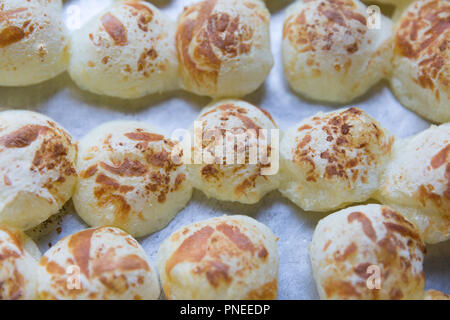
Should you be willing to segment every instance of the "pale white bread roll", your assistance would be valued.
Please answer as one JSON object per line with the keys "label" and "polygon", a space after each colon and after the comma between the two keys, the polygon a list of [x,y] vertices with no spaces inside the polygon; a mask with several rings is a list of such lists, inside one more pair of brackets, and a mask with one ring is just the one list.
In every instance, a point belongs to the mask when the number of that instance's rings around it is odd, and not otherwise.
{"label": "pale white bread roll", "polygon": [[59,211],[62,207],[72,196],[77,178],[75,167],[75,162],[77,154],[77,147],[71,136],[59,125],[49,118],[43,115],[28,111],[5,111],[0,113],[0,223],[7,224],[25,230],[34,227]]}
{"label": "pale white bread roll", "polygon": [[1,0],[0,5],[0,86],[24,86],[39,83],[54,77],[62,72],[67,68],[68,60],[68,38],[67,31],[62,18],[62,0]]}
{"label": "pale white bread roll", "polygon": [[94,17],[81,28],[73,33],[71,44],[71,56],[69,72],[73,80],[83,89],[99,94],[123,98],[138,98],[150,94],[157,93],[177,88],[177,82],[178,62],[175,47],[175,23],[162,13],[154,5],[144,1],[129,0],[127,1],[118,1]]}
{"label": "pale white bread roll", "polygon": [[425,295],[424,300],[450,300],[450,295],[444,293],[436,290],[429,290],[425,292]]}
{"label": "pale white bread roll", "polygon": [[[363,299],[367,300],[404,299],[422,299],[424,295],[425,276],[423,269],[423,261],[425,250],[425,246],[417,229],[401,215],[388,207],[375,204],[360,206],[350,207],[328,216],[320,221],[316,228],[309,249],[312,270],[318,291],[321,299]],[[380,280],[377,284],[376,278]]]}
{"label": "pale white bread roll", "polygon": [[185,165],[172,157],[175,143],[165,138],[156,129],[143,123],[127,121],[116,121],[104,124],[98,127],[85,136],[80,142],[80,148],[77,166],[80,174],[73,200],[77,212],[85,222],[92,226],[98,226],[109,225],[119,227],[136,237],[144,236],[161,229],[166,226],[187,203],[191,199],[192,189],[186,178]]}
{"label": "pale white bread roll", "polygon": [[436,243],[450,239],[450,123],[439,126],[434,126],[403,142],[396,149],[394,158],[389,164],[383,176],[381,187],[377,198],[382,202],[396,209],[417,225],[427,243]]}
{"label": "pale white bread roll", "polygon": [[281,175],[280,192],[304,210],[311,211],[327,211],[339,208],[354,202],[362,202],[369,199],[379,187],[381,174],[391,157],[394,141],[394,137],[375,120],[363,111],[357,108],[348,108],[329,113],[320,113],[308,119],[302,121],[284,133],[280,147]]}
{"label": "pale white bread roll", "polygon": [[21,231],[4,225],[0,225],[0,300],[33,300],[38,298],[37,291],[38,286],[37,273],[38,262],[41,254],[35,243]]}
{"label": "pale white bread roll", "polygon": [[174,233],[161,244],[158,253],[157,264],[164,292],[168,299],[177,300],[271,300],[277,298],[278,280],[278,251],[275,237],[269,228],[253,219],[245,216],[224,216],[206,220],[186,226]]}
{"label": "pale white bread roll", "polygon": [[296,2],[286,9],[286,15],[283,31],[282,51],[285,74],[293,90],[311,99],[339,103],[348,102],[362,95],[389,73],[393,42],[392,22],[387,17],[381,16],[380,29],[368,27],[368,15],[366,6],[357,0],[308,0]]}
{"label": "pale white bread roll", "polygon": [[437,0],[419,0],[411,4],[396,24],[396,35],[393,65],[393,75],[391,81],[392,88],[396,96],[404,106],[433,122],[442,123],[450,121],[450,49],[449,45],[450,37],[450,2]]}
{"label": "pale white bread roll", "polygon": [[38,269],[39,278],[38,283],[39,294],[41,299],[50,300],[157,300],[160,295],[160,286],[156,271],[152,266],[145,252],[136,240],[126,233],[119,229],[110,227],[102,227],[78,232],[62,239],[46,252],[40,261]]}
{"label": "pale white bread roll", "polygon": [[270,45],[270,14],[262,0],[204,0],[185,8],[178,20],[176,39],[177,50],[180,63],[181,79],[183,88],[196,94],[216,97],[240,97],[255,91],[265,80],[273,65],[273,58]]}
{"label": "pale white bread roll", "polygon": [[[272,166],[272,152],[276,154],[271,143],[271,130],[278,128],[270,114],[264,110],[241,100],[222,100],[212,103],[203,109],[197,120],[201,127],[196,134],[194,127],[193,134],[203,138],[203,143],[196,146],[194,140],[194,147],[204,154],[201,164],[194,160],[188,167],[191,181],[194,187],[200,190],[210,197],[225,201],[235,201],[248,204],[255,204],[267,193],[279,187],[279,178],[277,174],[268,174],[264,172]],[[256,159],[251,157],[251,150],[258,150],[259,148],[267,150],[264,158],[260,152]],[[227,162],[227,143],[235,152],[235,158]],[[241,143],[237,141],[246,135],[250,138]],[[234,142],[227,135],[235,138]],[[259,131],[266,128],[267,132]],[[266,141],[267,148],[263,147]],[[223,152],[219,153],[218,148]]]}

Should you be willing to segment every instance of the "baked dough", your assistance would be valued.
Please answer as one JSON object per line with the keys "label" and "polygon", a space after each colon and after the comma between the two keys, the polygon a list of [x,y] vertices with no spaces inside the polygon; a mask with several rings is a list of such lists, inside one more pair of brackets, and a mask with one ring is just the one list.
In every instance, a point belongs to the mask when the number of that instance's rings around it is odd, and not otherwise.
{"label": "baked dough", "polygon": [[286,9],[286,16],[283,31],[282,51],[285,74],[293,90],[311,99],[336,103],[345,103],[355,99],[366,92],[390,72],[393,41],[392,23],[387,17],[381,16],[380,29],[368,28],[366,6],[357,0],[341,0],[335,1],[320,0],[316,1],[297,1]]}
{"label": "baked dough", "polygon": [[76,210],[83,220],[91,226],[102,226],[107,225],[119,227],[136,237],[142,237],[165,227],[186,204],[190,200],[192,193],[192,187],[187,183],[185,165],[174,158],[177,154],[172,154],[175,145],[173,141],[167,139],[156,129],[143,123],[127,121],[116,121],[104,124],[90,132],[80,141],[77,165],[80,176],[73,199]]}
{"label": "baked dough", "polygon": [[450,40],[450,2],[437,0],[419,0],[410,5],[397,23],[393,68],[393,74],[391,84],[393,91],[398,99],[403,105],[427,119],[437,123],[450,122],[450,48],[448,44]]}
{"label": "baked dough", "polygon": [[118,1],[94,17],[80,29],[74,32],[71,42],[71,56],[69,72],[73,80],[83,89],[99,94],[123,98],[138,98],[149,94],[158,93],[176,88],[178,81],[178,62],[175,47],[175,23],[162,13],[155,6],[145,1],[128,0],[126,1]]}
{"label": "baked dough", "polygon": [[4,225],[0,225],[0,300],[30,300],[37,299],[37,268],[40,257],[40,251],[34,242],[21,231]]}
{"label": "baked dough", "polygon": [[204,0],[185,8],[178,20],[176,39],[177,50],[180,63],[181,79],[183,88],[196,94],[214,97],[240,97],[255,91],[265,80],[273,65],[273,58],[270,45],[270,14],[262,0]]}
{"label": "baked dough", "polygon": [[[191,181],[194,187],[200,190],[210,197],[225,201],[235,201],[248,204],[255,204],[268,192],[277,189],[279,182],[278,171],[271,164],[279,161],[272,161],[271,129],[277,129],[277,125],[268,112],[244,101],[228,99],[212,103],[203,110],[197,119],[198,123],[202,125],[196,132],[195,127],[192,134],[203,138],[203,144],[197,143],[197,150],[204,155],[200,162],[193,159],[193,163],[188,166]],[[251,149],[263,148],[264,138],[267,142],[267,158],[259,156],[255,159],[251,158]],[[243,150],[240,162],[238,155],[228,163],[226,159],[227,144],[235,151]],[[244,143],[248,151],[243,151],[244,146],[237,142],[238,138],[244,136],[247,132],[250,138]],[[266,174],[264,170],[272,167],[274,172]],[[227,138],[227,134],[236,138],[235,143]],[[267,129],[266,133],[259,134],[260,129]],[[222,155],[217,152],[219,145]]]}
{"label": "baked dough", "polygon": [[265,300],[276,299],[278,283],[278,254],[276,240],[270,229],[253,219],[245,216],[224,216],[199,222],[182,228],[173,234],[162,243],[158,252],[157,264],[164,292],[168,299],[209,300],[238,300],[242,299],[255,300]]}
{"label": "baked dough", "polygon": [[348,108],[329,113],[320,113],[297,124],[284,133],[280,147],[281,171],[281,181],[280,192],[304,210],[311,211],[328,211],[342,207],[351,203],[367,201],[379,187],[380,179],[386,165],[391,157],[394,137],[375,120],[363,111],[357,108]]}
{"label": "baked dough", "polygon": [[378,197],[381,202],[385,203],[399,211],[418,227],[427,243],[436,243],[450,239],[450,123],[439,126],[433,126],[415,136],[400,143],[396,149],[394,158],[389,164],[385,172]]}
{"label": "baked dough", "polygon": [[375,204],[351,207],[332,214],[321,220],[317,226],[309,249],[312,269],[317,288],[321,299],[422,299],[424,295],[425,277],[423,270],[423,262],[425,247],[418,230],[400,214],[388,207]]}
{"label": "baked dough", "polygon": [[40,261],[38,270],[39,280],[39,294],[41,299],[50,300],[157,300],[160,295],[160,286],[156,272],[150,263],[143,249],[135,239],[119,229],[110,227],[103,227],[81,231],[64,238],[47,251]]}
{"label": "baked dough", "polygon": [[52,78],[66,70],[68,62],[68,38],[67,31],[62,18],[62,0],[2,0],[0,4],[0,86],[24,86],[39,83]]}
{"label": "baked dough", "polygon": [[0,223],[7,224],[25,230],[34,227],[59,211],[62,207],[72,196],[77,178],[75,167],[75,162],[77,154],[77,148],[71,137],[62,127],[46,116],[28,111],[5,111],[0,113]]}
{"label": "baked dough", "polygon": [[436,290],[429,290],[425,292],[425,295],[424,300],[450,300],[450,295],[444,293]]}

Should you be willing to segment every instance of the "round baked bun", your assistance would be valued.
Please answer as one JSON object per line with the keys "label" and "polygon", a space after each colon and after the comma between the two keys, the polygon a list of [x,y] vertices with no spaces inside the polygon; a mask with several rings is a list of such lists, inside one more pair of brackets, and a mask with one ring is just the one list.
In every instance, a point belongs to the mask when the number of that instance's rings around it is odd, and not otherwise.
{"label": "round baked bun", "polygon": [[282,52],[285,74],[293,90],[311,99],[337,103],[346,103],[362,95],[389,73],[392,54],[392,23],[387,17],[381,16],[380,29],[368,27],[367,7],[358,0],[342,0],[336,1],[319,0],[315,1],[297,1],[287,9],[283,32]]}
{"label": "round baked bun", "polygon": [[199,222],[185,227],[174,233],[161,244],[158,253],[157,263],[164,292],[168,299],[179,300],[271,300],[277,298],[278,282],[278,251],[275,237],[269,228],[253,219],[245,216],[224,216]]}
{"label": "round baked bun", "polygon": [[401,103],[408,108],[431,121],[441,123],[450,121],[450,81],[449,77],[450,69],[450,26],[448,22],[450,18],[450,2],[437,0],[419,0],[410,5],[397,24],[394,57],[394,69],[391,84],[393,91]]}
{"label": "round baked bun", "polygon": [[143,123],[124,121],[117,121],[105,124],[95,129],[84,137],[80,142],[77,166],[80,174],[73,200],[77,212],[86,223],[94,227],[107,225],[119,227],[136,237],[142,237],[165,227],[186,204],[190,200],[192,193],[192,188],[186,181],[185,165],[172,153],[175,143],[165,138],[154,128]]}
{"label": "round baked bun", "polygon": [[319,113],[315,116],[299,123],[285,132],[280,145],[281,175],[280,192],[304,210],[311,211],[328,211],[339,208],[354,202],[362,202],[369,199],[379,187],[380,177],[387,163],[391,157],[394,137],[375,120],[363,111],[357,108],[348,108],[329,113]]}
{"label": "round baked bun", "polygon": [[37,272],[38,262],[40,258],[40,251],[34,242],[21,231],[4,225],[0,225],[0,300],[32,300],[37,299]]}
{"label": "round baked bun", "polygon": [[350,207],[328,216],[319,222],[314,233],[309,249],[312,270],[318,291],[321,299],[378,299],[382,300],[391,299],[422,299],[424,295],[425,276],[423,270],[423,262],[425,247],[418,230],[400,214],[388,207],[375,204],[362,206]]}
{"label": "round baked bun", "polygon": [[59,211],[62,207],[72,196],[77,178],[75,167],[77,148],[71,137],[62,127],[46,116],[28,111],[5,111],[0,113],[0,224],[6,224],[24,230],[34,227]]}
{"label": "round baked bun", "polygon": [[434,126],[401,143],[396,149],[394,159],[387,166],[379,192],[378,199],[399,211],[418,227],[427,243],[436,243],[450,239],[450,123],[439,126]]}
{"label": "round baked bun", "polygon": [[[194,187],[204,192],[207,196],[226,201],[235,201],[248,204],[255,204],[267,193],[279,187],[279,180],[277,167],[278,159],[273,160],[272,155],[276,155],[277,151],[272,148],[271,137],[271,129],[277,129],[277,125],[268,112],[241,100],[223,100],[211,104],[204,109],[199,116],[196,123],[202,126],[194,126],[193,135],[203,139],[202,143],[194,143],[194,161],[188,167],[190,174],[190,179]],[[266,158],[260,152],[256,158],[252,158],[252,150],[260,150],[266,150]],[[195,159],[197,151],[203,155],[200,161]],[[267,148],[264,147],[264,139],[267,144]],[[228,156],[228,150],[232,150]],[[259,131],[266,128],[266,131]],[[234,152],[235,157],[231,157]]]}
{"label": "round baked bun", "polygon": [[71,43],[71,57],[69,71],[72,78],[81,88],[98,94],[123,98],[138,98],[149,94],[158,93],[176,88],[178,80],[177,76],[178,64],[175,47],[175,24],[154,6],[148,2],[133,0],[118,1],[94,17],[79,30],[74,32]]}
{"label": "round baked bun", "polygon": [[424,300],[450,300],[450,295],[445,294],[442,292],[435,290],[429,290],[425,292],[425,295]]}
{"label": "round baked bun", "polygon": [[46,252],[40,261],[38,269],[39,281],[39,294],[41,299],[50,300],[157,300],[160,295],[160,286],[156,272],[150,263],[143,249],[135,239],[119,229],[110,227],[103,227],[95,229],[88,229],[71,235],[62,239]]}
{"label": "round baked bun", "polygon": [[62,72],[67,68],[68,58],[68,35],[62,17],[62,0],[45,1],[41,0],[1,0],[0,5],[0,86],[24,86],[39,83],[54,77]]}
{"label": "round baked bun", "polygon": [[204,0],[185,8],[178,20],[176,43],[180,66],[182,84],[183,88],[196,94],[214,97],[240,97],[255,91],[265,80],[273,65],[273,58],[270,45],[270,14],[262,0]]}

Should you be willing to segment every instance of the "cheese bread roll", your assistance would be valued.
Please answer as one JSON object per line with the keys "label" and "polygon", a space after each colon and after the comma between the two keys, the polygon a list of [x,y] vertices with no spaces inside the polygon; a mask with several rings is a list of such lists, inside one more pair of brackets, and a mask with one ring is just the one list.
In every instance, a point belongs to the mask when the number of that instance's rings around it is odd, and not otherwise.
{"label": "cheese bread roll", "polygon": [[265,80],[273,65],[273,58],[270,45],[270,14],[262,0],[204,0],[185,8],[178,20],[176,39],[177,50],[180,63],[181,79],[183,88],[196,94],[217,97],[239,97],[250,93],[257,89]]}
{"label": "cheese bread roll", "polygon": [[450,26],[449,22],[450,16],[450,2],[437,0],[419,0],[410,5],[396,25],[396,32],[394,56],[394,68],[391,85],[396,96],[403,105],[427,119],[439,123],[450,122]]}
{"label": "cheese bread roll", "polygon": [[24,86],[39,83],[54,77],[67,69],[69,55],[67,31],[62,18],[62,0],[1,0],[0,5],[0,86]]}
{"label": "cheese bread roll", "polygon": [[37,299],[37,293],[38,283],[37,272],[38,262],[40,258],[40,253],[38,248],[34,242],[21,231],[4,225],[0,225],[0,300],[32,300]]}
{"label": "cheese bread roll", "polygon": [[280,145],[281,174],[280,192],[304,210],[311,211],[327,211],[339,208],[354,202],[362,202],[368,200],[378,189],[381,175],[387,163],[391,159],[394,137],[375,120],[363,111],[357,108],[351,108],[328,113],[320,113],[315,116],[300,122],[285,132]]}
{"label": "cheese bread roll", "polygon": [[28,111],[5,111],[0,113],[0,223],[7,224],[25,230],[36,226],[60,210],[65,203],[71,198],[77,178],[75,167],[77,152],[77,147],[72,138],[62,127],[46,116]]}
{"label": "cheese bread roll", "polygon": [[267,227],[251,218],[243,216],[224,216],[195,223],[178,230],[162,243],[158,252],[157,262],[164,293],[168,299],[206,300],[265,300],[276,299],[278,284],[278,254],[275,236]]}
{"label": "cheese bread roll", "polygon": [[176,143],[167,139],[154,128],[143,123],[127,121],[116,121],[107,123],[98,127],[84,137],[80,142],[80,149],[77,165],[80,174],[73,200],[77,212],[85,222],[92,226],[98,226],[109,225],[119,227],[136,237],[142,237],[165,227],[187,203],[191,199],[192,189],[186,180],[186,172],[184,164],[180,160],[181,156],[172,152]]}
{"label": "cheese bread roll", "polygon": [[293,90],[311,99],[337,103],[346,103],[362,95],[390,72],[393,40],[392,23],[387,17],[381,16],[380,28],[369,28],[367,7],[358,0],[315,0],[311,1],[297,1],[287,9],[283,32],[282,52],[285,74]]}
{"label": "cheese bread roll", "polygon": [[423,262],[425,247],[417,228],[397,212],[388,207],[375,204],[362,206],[350,207],[328,216],[318,223],[309,249],[312,269],[317,288],[321,299],[362,299],[366,300],[407,299],[422,299],[424,295],[425,277],[423,269]]}
{"label": "cheese bread roll", "polygon": [[[256,203],[268,192],[276,189],[279,184],[278,172],[265,172],[275,165],[272,156],[279,151],[272,149],[271,129],[277,129],[277,125],[268,112],[241,100],[223,100],[211,104],[205,108],[196,120],[200,126],[192,133],[202,138],[201,142],[194,141],[194,147],[202,156],[201,161],[194,160],[188,167],[191,181],[194,187],[204,192],[207,196],[226,201],[235,201],[248,204]],[[256,157],[251,156],[260,149],[265,153],[258,153]]]}
{"label": "cheese bread roll", "polygon": [[38,269],[39,281],[38,287],[40,298],[47,300],[157,300],[160,295],[160,287],[156,272],[150,263],[144,251],[137,241],[126,233],[118,229],[110,227],[102,227],[95,229],[89,229],[78,232],[62,239],[46,252],[40,261]]}
{"label": "cheese bread roll", "polygon": [[439,126],[434,126],[403,142],[396,149],[394,159],[389,164],[385,172],[378,197],[380,201],[396,209],[407,217],[411,222],[415,223],[423,235],[426,242],[435,243],[450,239],[450,123]]}
{"label": "cheese bread roll", "polygon": [[138,98],[149,94],[158,93],[176,88],[178,64],[175,47],[175,23],[171,21],[153,5],[145,1],[129,0],[127,1],[118,1],[102,12],[94,17],[79,30],[74,32],[71,42],[71,56],[69,72],[72,78],[81,88],[98,94],[123,98]]}

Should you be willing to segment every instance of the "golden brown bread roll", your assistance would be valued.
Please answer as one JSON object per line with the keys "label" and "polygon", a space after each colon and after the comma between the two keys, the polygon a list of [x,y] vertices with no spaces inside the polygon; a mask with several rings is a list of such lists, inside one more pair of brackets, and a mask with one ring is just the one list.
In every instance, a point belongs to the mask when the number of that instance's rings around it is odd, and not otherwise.
{"label": "golden brown bread roll", "polygon": [[39,276],[39,294],[41,299],[52,300],[154,300],[160,297],[160,287],[156,272],[151,265],[144,251],[137,241],[127,234],[119,229],[107,227],[80,231],[62,239],[46,252],[40,261],[38,270]]}
{"label": "golden brown bread roll", "polygon": [[0,300],[28,300],[37,299],[37,291],[38,281],[37,272],[38,262],[40,258],[40,253],[38,248],[34,242],[21,231],[4,225],[0,225]]}
{"label": "golden brown bread roll", "polygon": [[174,149],[174,142],[165,138],[158,130],[144,123],[128,121],[114,121],[102,125],[96,128],[84,137],[80,142],[80,149],[77,164],[80,175],[73,199],[75,207],[79,215],[91,226],[100,226],[107,225],[119,227],[136,237],[144,236],[161,229],[166,226],[187,203],[191,199],[192,188],[187,181],[185,165],[181,163],[174,163],[172,156]]}
{"label": "golden brown bread roll", "polygon": [[270,14],[262,0],[204,0],[185,8],[178,20],[176,43],[180,65],[182,88],[197,94],[215,97],[238,97],[243,96],[254,91],[264,82],[272,67],[273,61],[270,45]]}
{"label": "golden brown bread roll", "polygon": [[383,299],[422,299],[424,295],[425,277],[423,270],[423,261],[425,250],[425,245],[417,228],[397,212],[388,207],[375,204],[362,206],[350,207],[330,215],[320,221],[316,228],[309,249],[312,269],[317,288],[321,299]]}
{"label": "golden brown bread roll", "polygon": [[[210,197],[225,201],[235,201],[250,204],[257,203],[264,195],[278,187],[279,183],[279,178],[277,174],[266,174],[264,170],[270,167],[260,155],[255,159],[251,159],[249,149],[253,148],[257,150],[264,147],[263,137],[267,139],[267,160],[273,164],[276,160],[271,161],[271,129],[277,129],[277,125],[268,112],[241,100],[226,99],[212,103],[203,110],[196,120],[203,125],[198,131],[200,137],[203,137],[203,143],[197,148],[204,154],[200,164],[195,163],[188,165],[190,180],[194,186]],[[226,155],[226,146],[228,142],[235,151],[241,150],[242,161],[238,162],[239,154],[228,163]],[[244,135],[248,130],[253,130],[253,135],[249,135],[249,139],[244,141],[246,149],[237,141],[239,134]],[[220,145],[220,151],[224,150],[221,156],[215,152]],[[237,140],[233,141],[228,140],[227,133]],[[259,134],[260,129],[267,129],[266,133]],[[208,163],[207,159],[213,159],[212,163]],[[216,160],[224,161],[218,164]]]}
{"label": "golden brown bread roll", "polygon": [[278,254],[276,240],[270,229],[253,219],[245,216],[224,216],[198,222],[180,229],[164,241],[159,248],[157,262],[164,292],[168,299],[190,299],[194,300],[211,299],[229,299],[234,300],[238,299],[261,300],[276,299],[278,288]]}
{"label": "golden brown bread roll", "polygon": [[450,123],[439,126],[432,126],[428,129],[414,136],[399,143],[394,153],[394,157],[385,170],[377,199],[385,203],[399,211],[418,227],[427,243],[435,243],[448,240],[450,236]]}
{"label": "golden brown bread roll", "polygon": [[358,108],[350,108],[324,114],[320,113],[308,119],[303,120],[288,130],[283,136],[280,147],[281,173],[280,192],[303,209],[309,211],[327,211],[339,208],[354,202],[360,202],[368,200],[377,191],[384,168],[391,157],[394,137],[374,119]]}
{"label": "golden brown bread roll", "polygon": [[77,147],[72,138],[62,127],[46,116],[31,111],[5,111],[0,113],[0,222],[25,230],[34,227],[59,211],[62,207],[72,196],[77,178],[75,167],[77,152]]}
{"label": "golden brown bread roll", "polygon": [[285,74],[293,90],[311,99],[339,103],[348,102],[365,93],[372,86],[389,74],[391,66],[392,48],[392,22],[382,15],[379,29],[368,27],[368,18],[367,7],[358,0],[309,0],[307,1],[297,1],[287,8],[283,32],[282,52]]}
{"label": "golden brown bread roll", "polygon": [[175,24],[154,6],[146,1],[128,0],[126,1],[118,1],[94,17],[79,30],[73,33],[71,43],[71,56],[69,72],[73,80],[83,89],[99,94],[123,98],[138,98],[148,94],[157,93],[177,88],[178,64],[175,47]]}
{"label": "golden brown bread roll", "polygon": [[450,49],[449,45],[450,37],[450,5],[449,1],[431,0],[419,0],[410,5],[396,24],[396,31],[393,72],[391,83],[393,91],[400,102],[406,107],[433,122],[442,123],[450,121]]}

